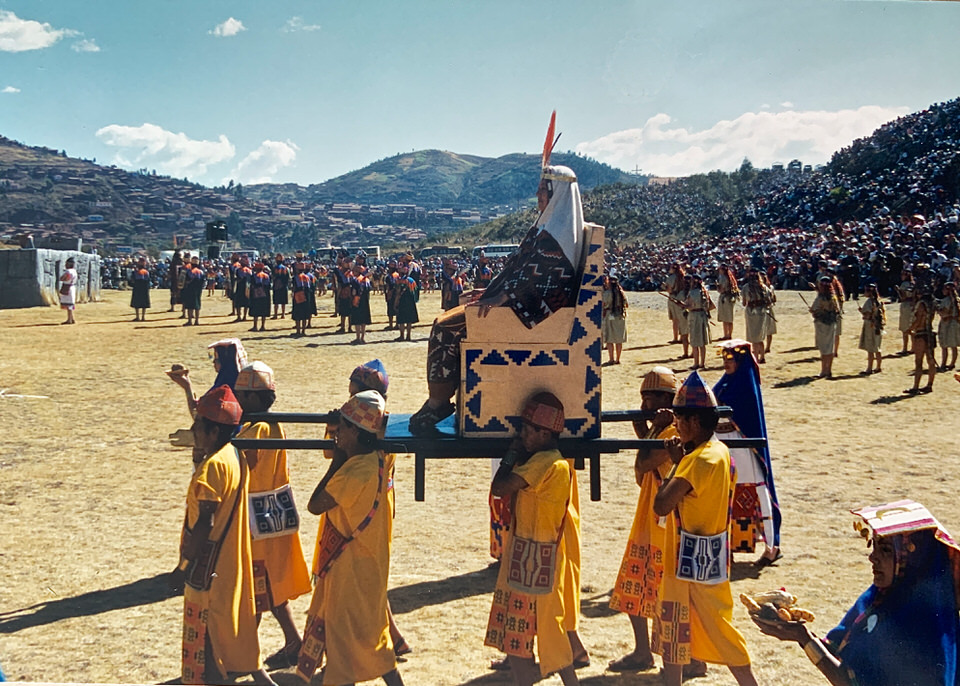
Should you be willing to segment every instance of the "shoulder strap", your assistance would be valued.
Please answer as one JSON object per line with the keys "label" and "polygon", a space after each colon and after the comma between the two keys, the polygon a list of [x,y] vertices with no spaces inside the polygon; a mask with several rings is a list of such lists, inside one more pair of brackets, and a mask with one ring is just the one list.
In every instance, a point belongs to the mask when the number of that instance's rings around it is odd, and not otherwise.
{"label": "shoulder strap", "polygon": [[384,451],[378,451],[378,486],[376,495],[370,511],[358,525],[353,534],[348,540],[352,540],[358,534],[366,528],[372,520],[378,509],[380,504],[380,498],[382,490],[385,462]]}
{"label": "shoulder strap", "polygon": [[566,522],[568,510],[572,495],[573,480],[575,477],[575,470],[571,468],[571,474],[570,483],[568,487],[568,498],[565,504],[563,516],[560,523],[557,536],[556,543],[558,546],[561,540]]}
{"label": "shoulder strap", "polygon": [[[385,459],[383,451],[378,451],[378,485],[376,495],[370,511],[358,525],[352,534],[347,537],[340,536],[341,540],[336,543],[336,549],[330,551],[329,556],[318,571],[317,576],[319,579],[325,577],[333,563],[337,560],[348,544],[362,531],[370,524],[379,507],[383,485]],[[324,527],[332,526],[331,522],[325,521]]]}
{"label": "shoulder strap", "polygon": [[232,524],[233,519],[239,504],[240,500],[247,478],[248,470],[244,456],[240,454],[238,450],[234,447],[234,452],[238,460],[241,471],[241,476],[239,485],[234,497],[234,501],[230,511],[226,525],[217,543],[217,551],[221,547]]}

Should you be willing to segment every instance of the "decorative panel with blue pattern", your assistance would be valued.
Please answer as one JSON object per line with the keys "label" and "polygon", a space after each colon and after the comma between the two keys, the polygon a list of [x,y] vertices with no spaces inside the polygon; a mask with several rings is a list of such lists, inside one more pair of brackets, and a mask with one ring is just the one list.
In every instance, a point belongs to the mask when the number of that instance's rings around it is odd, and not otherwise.
{"label": "decorative panel with blue pattern", "polygon": [[[538,391],[551,391],[564,403],[566,418],[564,437],[595,438],[600,437],[601,377],[601,332],[604,228],[588,224],[589,245],[571,327],[561,340],[538,343],[511,343],[509,331],[504,331],[503,343],[471,342],[469,334],[461,344],[462,377],[458,407],[458,424],[461,435],[471,437],[511,436],[519,429],[521,406],[529,396]],[[515,338],[523,339],[522,333]]]}

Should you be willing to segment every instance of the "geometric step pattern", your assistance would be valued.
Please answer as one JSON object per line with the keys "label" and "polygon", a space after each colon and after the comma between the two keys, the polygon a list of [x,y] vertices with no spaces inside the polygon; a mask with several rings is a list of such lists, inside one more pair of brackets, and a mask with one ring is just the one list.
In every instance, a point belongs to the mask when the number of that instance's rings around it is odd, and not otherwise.
{"label": "geometric step pattern", "polygon": [[571,327],[561,340],[553,343],[521,344],[509,342],[509,331],[504,331],[504,343],[471,342],[468,335],[461,345],[462,378],[458,406],[458,424],[461,435],[494,437],[514,435],[520,426],[519,414],[523,401],[533,392],[547,390],[557,395],[564,404],[566,417],[563,437],[596,438],[601,436],[600,418],[602,391],[601,366],[601,335],[604,227],[588,225],[587,232],[588,245]]}

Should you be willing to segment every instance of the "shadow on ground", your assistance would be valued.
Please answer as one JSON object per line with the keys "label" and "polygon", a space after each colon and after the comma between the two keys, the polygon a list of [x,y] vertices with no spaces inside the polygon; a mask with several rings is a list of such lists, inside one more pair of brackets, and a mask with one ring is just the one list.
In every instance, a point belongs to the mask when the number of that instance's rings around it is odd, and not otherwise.
{"label": "shadow on ground", "polygon": [[807,385],[812,382],[818,380],[819,376],[804,376],[773,384],[773,388],[790,388]]}
{"label": "shadow on ground", "polygon": [[425,581],[390,589],[388,593],[391,609],[395,615],[404,614],[424,607],[443,604],[463,598],[492,593],[495,586],[498,569],[496,564],[492,564],[485,568],[442,579]]}
{"label": "shadow on ground", "polygon": [[95,615],[115,610],[161,602],[179,594],[172,593],[166,584],[167,574],[163,573],[152,577],[142,579],[109,589],[94,591],[71,597],[40,603],[16,610],[0,613],[0,634],[12,634],[24,629],[47,625],[65,619]]}
{"label": "shadow on ground", "polygon": [[599,618],[612,616],[618,614],[618,611],[612,610],[609,605],[612,589],[605,592],[588,597],[581,594],[581,600],[580,607],[581,615],[592,618]]}
{"label": "shadow on ground", "polygon": [[807,357],[788,361],[784,364],[794,364],[807,363],[819,361],[820,358],[816,356]]}
{"label": "shadow on ground", "polygon": [[678,357],[673,357],[659,360],[645,361],[644,364],[653,365],[661,365],[661,364],[673,367],[670,365],[678,365],[678,366],[684,362],[684,360],[692,360],[692,357],[682,358],[684,357],[676,356]]}
{"label": "shadow on ground", "polygon": [[[735,561],[731,563],[730,572],[730,581],[738,581],[746,579],[759,579],[761,570],[752,562],[743,561],[739,562]],[[777,566],[777,563],[773,563],[771,566]]]}
{"label": "shadow on ground", "polygon": [[800,347],[788,350],[778,351],[785,354],[792,353],[813,351],[816,350],[816,346],[807,346],[805,347]]}
{"label": "shadow on ground", "polygon": [[892,404],[915,397],[916,396],[905,393],[903,394],[888,396],[882,396],[871,401],[870,404],[881,405]]}

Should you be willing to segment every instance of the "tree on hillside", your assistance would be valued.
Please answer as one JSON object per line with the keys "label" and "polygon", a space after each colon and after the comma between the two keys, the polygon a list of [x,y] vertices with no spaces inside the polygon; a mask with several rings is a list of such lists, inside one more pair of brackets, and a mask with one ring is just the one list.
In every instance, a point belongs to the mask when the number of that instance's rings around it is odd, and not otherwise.
{"label": "tree on hillside", "polygon": [[239,240],[241,239],[244,231],[244,224],[240,216],[236,211],[232,211],[226,220],[228,231],[228,235],[233,238]]}
{"label": "tree on hillside", "polygon": [[753,165],[747,157],[744,157],[742,162],[737,172],[742,182],[752,183],[757,178],[757,171]]}

